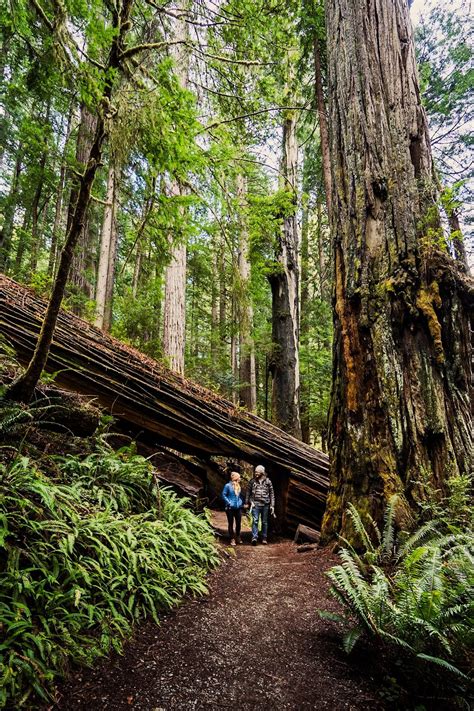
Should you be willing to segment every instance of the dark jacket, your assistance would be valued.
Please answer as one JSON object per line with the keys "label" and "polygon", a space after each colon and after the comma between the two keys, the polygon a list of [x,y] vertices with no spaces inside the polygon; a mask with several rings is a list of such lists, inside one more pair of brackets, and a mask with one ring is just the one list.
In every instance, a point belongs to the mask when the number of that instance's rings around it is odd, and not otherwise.
{"label": "dark jacket", "polygon": [[266,475],[258,479],[255,477],[251,480],[247,489],[246,499],[246,503],[257,505],[269,504],[273,508],[275,504],[275,499],[273,486],[271,481]]}

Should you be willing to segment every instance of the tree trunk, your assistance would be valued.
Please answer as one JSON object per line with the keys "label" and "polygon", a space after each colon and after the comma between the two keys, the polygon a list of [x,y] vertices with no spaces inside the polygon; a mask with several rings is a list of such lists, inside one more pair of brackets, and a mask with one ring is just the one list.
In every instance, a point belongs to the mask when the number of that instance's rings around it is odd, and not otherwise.
{"label": "tree trunk", "polygon": [[118,200],[117,196],[118,188],[118,181],[116,184],[115,205],[113,217],[112,240],[109,253],[108,273],[106,289],[105,310],[104,314],[103,329],[108,332],[112,328],[113,314],[113,296],[115,280],[116,263],[117,259],[118,235],[117,217],[118,211]]}
{"label": "tree trunk", "polygon": [[13,270],[16,276],[20,273],[24,255],[28,242],[28,232],[30,227],[31,217],[31,210],[25,209],[22,225],[19,231],[19,235]]}
{"label": "tree trunk", "polygon": [[[300,343],[302,347],[308,347],[309,331],[309,305],[310,305],[309,292],[309,209],[306,203],[303,208],[301,239],[301,284],[300,307]],[[309,413],[310,381],[307,376],[301,384],[300,403],[301,434],[303,442],[310,443],[310,422]]]}
{"label": "tree trunk", "polygon": [[[36,270],[41,244],[41,233],[38,228],[40,213],[40,202],[43,189],[44,171],[46,163],[46,152],[44,152],[41,157],[39,167],[39,178],[36,190],[33,199],[31,210],[31,216],[32,224],[31,229],[30,252],[30,257],[29,272],[31,276]],[[45,205],[43,209],[47,209]]]}
{"label": "tree trunk", "polygon": [[247,187],[245,177],[241,174],[237,175],[237,196],[240,206],[239,249],[238,258],[239,280],[239,340],[239,388],[240,404],[251,412],[256,412],[256,385],[255,362],[255,349],[252,335],[253,321],[253,310],[250,285],[249,238],[245,215]]}
{"label": "tree trunk", "polygon": [[[10,46],[10,40],[14,37],[13,26],[7,28],[6,22],[3,24],[1,39],[3,40],[0,49],[0,85],[5,86],[6,71],[7,59]],[[3,137],[7,135],[8,128],[10,121],[10,115],[4,103],[3,109],[0,115],[0,135]],[[4,168],[3,164],[5,155],[6,145],[6,141],[2,140],[0,144],[0,172],[3,173]],[[1,251],[2,247],[1,236],[0,232],[0,270],[3,268],[4,264]]]}
{"label": "tree trunk", "polygon": [[288,191],[294,201],[293,213],[284,217],[275,255],[278,266],[269,276],[272,293],[272,333],[273,349],[271,367],[272,379],[272,417],[275,424],[297,438],[301,438],[301,429],[299,409],[299,354],[298,349],[299,327],[299,308],[298,231],[296,215],[297,187],[297,156],[296,121],[293,113],[288,113],[283,126],[283,156],[281,172],[284,177],[283,188]]}
{"label": "tree trunk", "polygon": [[236,325],[238,323],[237,306],[237,298],[236,298],[235,289],[232,295],[231,314],[231,328],[230,351],[230,362],[232,378],[231,391],[231,396],[233,404],[237,406],[239,402],[239,392],[238,388],[239,380],[239,368],[237,347],[238,345],[238,333]]}
{"label": "tree trunk", "polygon": [[60,172],[57,189],[56,196],[55,212],[52,235],[50,252],[48,264],[48,275],[53,276],[55,272],[58,256],[60,236],[63,226],[63,213],[64,193],[66,182],[66,162],[67,152],[71,129],[73,114],[72,105],[67,120],[66,131],[63,150],[61,160]]}
{"label": "tree trunk", "polygon": [[328,213],[332,210],[331,199],[332,201],[332,183],[330,158],[329,135],[327,123],[326,107],[323,89],[321,66],[319,41],[315,33],[313,37],[313,53],[315,77],[315,90],[318,113],[320,134],[320,140],[322,159],[323,177],[326,196],[326,202]]}
{"label": "tree trunk", "polygon": [[97,274],[95,326],[106,331],[110,329],[109,306],[112,300],[114,267],[117,237],[116,226],[117,196],[117,170],[111,157],[108,174],[106,198],[101,235],[98,271]]}
{"label": "tree trunk", "polygon": [[0,233],[0,271],[7,271],[10,258],[11,245],[18,195],[19,179],[21,175],[23,152],[21,143],[18,147],[14,171],[9,193],[4,211],[4,223]]}
{"label": "tree trunk", "polygon": [[134,0],[123,0],[119,11],[113,11],[113,27],[115,31],[112,41],[107,63],[104,69],[104,88],[96,124],[95,135],[84,172],[78,183],[78,194],[66,239],[61,254],[59,267],[33,356],[25,372],[8,388],[7,395],[10,399],[28,402],[31,398],[47,361],[48,356],[76,245],[84,227],[92,186],[98,169],[101,163],[103,148],[106,137],[106,112],[110,107],[115,75],[120,72],[123,60],[122,55],[124,48],[126,35],[130,28],[129,18]]}
{"label": "tree trunk", "polygon": [[[175,234],[171,240],[171,258],[165,274],[165,288],[163,338],[163,353],[171,369],[184,375],[185,357],[186,319],[186,277],[187,247],[185,239],[175,240]],[[182,88],[186,88],[188,83],[189,59],[187,47],[183,44],[176,44],[171,48],[175,65],[174,70]],[[173,29],[173,40],[185,43],[188,38],[187,23],[181,17],[175,19]],[[173,180],[170,191],[172,196],[179,196],[185,194],[185,190],[177,180]]]}
{"label": "tree trunk", "polygon": [[469,401],[471,361],[466,303],[472,303],[472,284],[438,245],[442,238],[425,113],[421,103],[408,8],[406,0],[332,0],[326,4],[327,20],[332,177],[333,181],[331,221],[335,261],[334,374],[330,415],[331,485],[323,527],[324,541],[339,533],[351,540],[356,539],[346,509],[348,502],[381,523],[386,503],[393,494],[400,494],[399,523],[409,523],[417,501],[434,496],[437,489],[442,491],[447,477],[468,472],[473,434]]}
{"label": "tree trunk", "polygon": [[217,259],[219,279],[219,334],[220,338],[219,347],[219,364],[221,365],[224,360],[227,360],[227,348],[226,344],[227,332],[226,324],[227,310],[227,282],[226,265],[225,242],[224,234],[220,233],[219,238],[218,256]]}
{"label": "tree trunk", "polygon": [[220,343],[219,320],[219,244],[218,240],[213,240],[213,276],[211,288],[211,351],[212,371],[215,379],[219,370],[219,349]]}
{"label": "tree trunk", "polygon": [[[184,374],[185,343],[186,331],[186,281],[187,247],[184,239],[177,240],[174,234],[171,250],[171,260],[166,268],[165,277],[165,290],[163,322],[163,353],[169,367],[180,374]],[[171,187],[171,194],[178,197],[181,193],[179,185],[175,180]]]}
{"label": "tree trunk", "polygon": [[325,285],[325,273],[326,269],[323,239],[322,214],[322,205],[320,200],[318,198],[316,214],[317,217],[316,226],[318,253],[319,265],[319,295],[322,300],[330,301],[330,300],[326,292]]}
{"label": "tree trunk", "polygon": [[[77,241],[77,245],[74,251],[70,277],[70,283],[75,294],[81,295],[89,301],[93,296],[93,288],[90,277],[92,272],[92,242],[89,228],[88,211],[87,209],[83,222],[82,230]],[[80,111],[80,119],[76,144],[75,167],[79,174],[83,172],[88,160],[96,133],[97,117],[92,114],[86,106],[82,105]],[[80,190],[80,185],[76,177],[71,190],[68,209],[67,233],[69,233],[74,216]],[[82,310],[79,304],[75,304],[73,309],[77,314]]]}

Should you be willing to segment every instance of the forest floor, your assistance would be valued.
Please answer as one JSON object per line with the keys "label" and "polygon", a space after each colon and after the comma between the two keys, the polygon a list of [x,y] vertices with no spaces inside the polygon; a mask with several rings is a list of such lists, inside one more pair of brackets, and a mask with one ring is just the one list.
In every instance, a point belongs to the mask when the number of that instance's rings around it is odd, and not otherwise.
{"label": "forest floor", "polygon": [[[227,554],[226,539],[222,537],[224,562],[209,578],[209,596],[189,600],[164,617],[161,626],[150,623],[141,626],[126,647],[123,656],[115,655],[90,669],[77,671],[61,689],[59,702],[54,708],[63,711],[86,709],[93,711],[129,710],[160,711],[203,709],[233,709],[237,711],[327,709],[334,711],[345,709],[384,709],[377,694],[378,682],[370,675],[370,661],[360,654],[349,660],[343,651],[335,626],[319,617],[318,609],[335,610],[337,605],[328,592],[328,582],[323,572],[336,560],[327,550],[298,552],[295,545],[287,540],[272,541],[268,546],[251,547],[247,526],[241,544]],[[214,516],[215,527],[225,530],[224,514]]]}

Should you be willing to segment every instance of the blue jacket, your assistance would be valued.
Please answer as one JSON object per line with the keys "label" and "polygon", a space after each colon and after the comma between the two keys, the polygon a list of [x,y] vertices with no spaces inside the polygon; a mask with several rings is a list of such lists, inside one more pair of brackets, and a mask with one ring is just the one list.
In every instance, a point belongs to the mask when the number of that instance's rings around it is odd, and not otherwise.
{"label": "blue jacket", "polygon": [[237,495],[234,490],[232,483],[228,482],[224,487],[222,493],[222,497],[224,501],[226,507],[237,509],[241,508],[244,504],[243,499],[241,495]]}

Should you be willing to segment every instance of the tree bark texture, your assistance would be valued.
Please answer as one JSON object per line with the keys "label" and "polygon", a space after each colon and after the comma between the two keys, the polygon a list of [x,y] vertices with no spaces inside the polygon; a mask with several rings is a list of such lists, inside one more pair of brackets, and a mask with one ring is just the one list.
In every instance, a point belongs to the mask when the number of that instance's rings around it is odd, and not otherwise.
{"label": "tree bark texture", "polygon": [[[165,272],[165,290],[163,324],[163,353],[170,368],[180,374],[184,374],[186,331],[186,288],[187,246],[185,240],[181,240],[172,244],[171,249],[171,258]],[[171,195],[178,196],[182,193],[179,184],[174,180],[171,189]]]}
{"label": "tree bark texture", "polygon": [[323,178],[326,196],[326,202],[328,213],[332,211],[332,182],[330,157],[329,134],[327,122],[326,105],[323,88],[319,39],[315,33],[313,39],[313,49],[315,93],[318,113],[320,138],[322,160]]}
{"label": "tree bark texture", "polygon": [[472,284],[445,252],[437,247],[442,238],[425,112],[421,103],[408,8],[406,0],[331,0],[326,4],[327,22],[332,175],[333,179],[331,223],[335,259],[334,372],[330,415],[331,485],[323,527],[325,541],[339,533],[351,540],[353,533],[346,511],[348,502],[380,523],[387,502],[393,494],[400,494],[399,523],[408,523],[417,502],[444,488],[446,477],[469,471],[472,448],[472,423],[469,402],[471,364],[467,308],[472,302]]}
{"label": "tree bark texture", "polygon": [[[256,412],[257,399],[256,392],[255,349],[252,333],[253,323],[253,309],[250,290],[249,237],[245,217],[241,220],[239,232],[239,247],[238,260],[239,282],[239,393],[241,405],[252,412]],[[241,214],[245,214],[247,185],[245,177],[241,174],[237,175],[237,196],[241,210]]]}
{"label": "tree bark texture", "polygon": [[112,158],[108,172],[106,200],[102,226],[96,292],[96,305],[95,326],[108,331],[111,324],[107,316],[112,299],[113,283],[113,278],[117,237],[116,224],[117,198],[117,171]]}
{"label": "tree bark texture", "polygon": [[60,172],[59,177],[56,195],[55,213],[51,241],[51,245],[48,264],[48,275],[53,276],[55,273],[58,255],[60,240],[60,235],[63,227],[64,195],[66,180],[66,163],[68,146],[71,130],[73,115],[73,108],[71,106],[67,120],[64,144],[61,160]]}
{"label": "tree bark texture", "polygon": [[299,330],[299,278],[298,255],[298,229],[296,215],[296,202],[298,146],[296,135],[296,121],[294,113],[287,113],[283,128],[283,151],[281,172],[284,180],[282,187],[292,195],[295,202],[293,213],[284,217],[278,240],[276,255],[277,266],[269,276],[272,294],[272,337],[273,349],[271,366],[272,380],[272,417],[275,424],[297,438],[301,438],[301,429],[299,409],[299,352],[298,348]]}
{"label": "tree bark texture", "polygon": [[[308,346],[309,332],[310,281],[309,268],[309,210],[307,204],[303,206],[301,237],[301,256],[300,260],[301,270],[300,315],[300,329],[299,338],[301,347]],[[302,379],[300,390],[300,407],[301,437],[303,442],[310,443],[310,419],[309,415],[310,391],[310,380],[309,379]]]}
{"label": "tree bark texture", "polygon": [[[83,226],[77,242],[72,261],[70,279],[71,284],[76,293],[83,295],[87,299],[91,299],[93,295],[93,287],[90,278],[93,266],[91,236],[89,228],[88,209],[83,222]],[[76,170],[82,173],[86,166],[93,145],[97,122],[97,117],[92,114],[86,106],[82,104],[80,112],[80,118],[77,137],[75,158]],[[71,228],[71,224],[74,216],[80,190],[79,182],[76,177],[73,182],[69,200],[67,226],[67,233]]]}
{"label": "tree bark texture", "polygon": [[[187,248],[186,241],[182,238],[177,241],[171,238],[171,257],[165,273],[165,288],[163,334],[163,353],[171,369],[184,375],[185,361],[186,321],[186,278]],[[176,44],[170,48],[175,64],[174,69],[181,87],[186,88],[188,83],[189,59],[187,47],[183,44]],[[172,36],[174,41],[185,42],[188,37],[187,24],[183,18],[179,17],[174,20]],[[172,196],[179,196],[184,194],[184,188],[175,178],[172,182],[170,192]]]}

